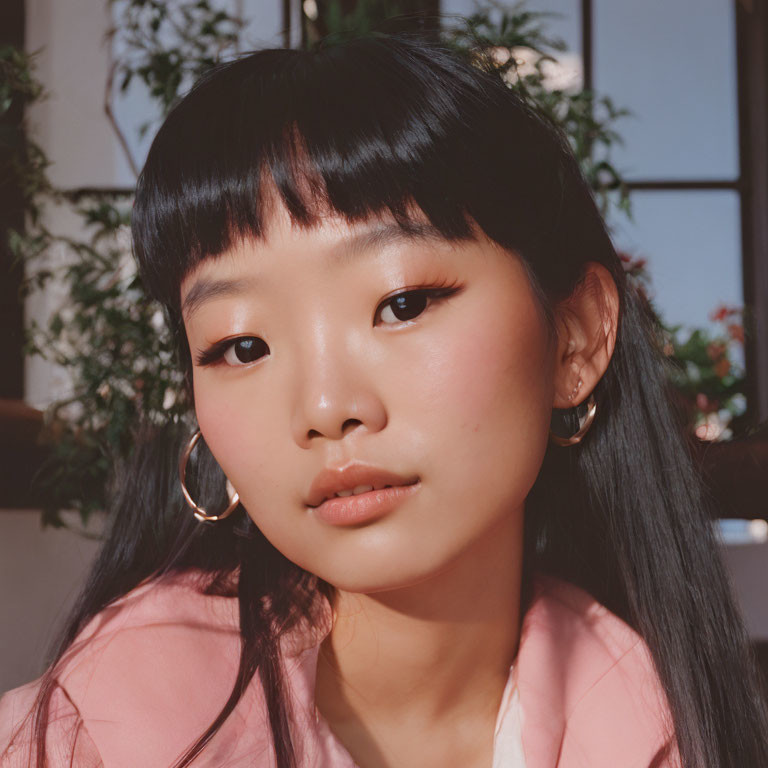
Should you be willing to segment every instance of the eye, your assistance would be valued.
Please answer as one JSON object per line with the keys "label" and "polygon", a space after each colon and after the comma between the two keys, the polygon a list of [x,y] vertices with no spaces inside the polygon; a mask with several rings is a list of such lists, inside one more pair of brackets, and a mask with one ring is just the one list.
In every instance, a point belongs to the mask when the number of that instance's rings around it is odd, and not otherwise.
{"label": "eye", "polygon": [[415,289],[399,293],[382,303],[377,314],[383,320],[385,325],[393,325],[399,322],[407,322],[414,319],[426,311],[432,304],[457,292],[459,288],[453,285]]}
{"label": "eye", "polygon": [[[413,320],[422,314],[435,303],[460,291],[462,287],[454,283],[402,291],[383,302],[376,311],[376,317],[381,316],[384,325],[392,325]],[[263,357],[269,355],[269,347],[263,339],[251,335],[223,340],[213,344],[209,348],[199,351],[195,359],[196,364],[201,367],[223,365],[230,367],[243,367],[257,361]]]}
{"label": "eye", "polygon": [[201,367],[223,363],[232,367],[241,367],[257,360],[269,353],[269,346],[259,337],[246,336],[233,339],[228,339],[218,342],[207,349],[200,352],[196,360],[197,365]]}
{"label": "eye", "polygon": [[229,365],[236,366],[239,364],[247,364],[253,362],[261,357],[268,349],[266,344],[263,340],[256,337],[243,337],[233,341],[226,349],[222,357]]}

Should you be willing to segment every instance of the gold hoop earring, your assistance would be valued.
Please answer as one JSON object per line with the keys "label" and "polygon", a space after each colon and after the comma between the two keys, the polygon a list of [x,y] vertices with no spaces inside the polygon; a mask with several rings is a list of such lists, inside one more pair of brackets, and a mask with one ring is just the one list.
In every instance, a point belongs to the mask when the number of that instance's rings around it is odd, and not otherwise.
{"label": "gold hoop earring", "polygon": [[199,428],[191,437],[180,459],[179,466],[179,476],[183,495],[187,504],[193,511],[194,517],[202,522],[212,522],[224,519],[230,515],[239,504],[239,494],[235,491],[228,479],[227,481],[228,494],[230,502],[228,507],[221,514],[215,515],[209,515],[206,510],[196,504],[192,498],[185,484],[186,474],[186,466],[191,454],[201,435]]}
{"label": "gold hoop earring", "polygon": [[[579,416],[579,428],[574,434],[568,437],[563,437],[556,434],[550,429],[550,439],[556,444],[562,446],[568,446],[576,444],[580,442],[591,426],[594,420],[597,406],[593,392],[587,401],[576,407],[576,412],[583,411]],[[576,390],[577,392],[581,381],[580,380]]]}

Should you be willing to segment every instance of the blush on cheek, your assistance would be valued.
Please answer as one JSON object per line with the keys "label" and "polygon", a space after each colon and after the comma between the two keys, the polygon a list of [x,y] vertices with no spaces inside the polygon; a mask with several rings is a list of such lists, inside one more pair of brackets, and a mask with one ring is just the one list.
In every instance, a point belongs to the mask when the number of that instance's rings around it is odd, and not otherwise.
{"label": "blush on cheek", "polygon": [[528,323],[520,323],[520,317],[514,317],[505,329],[494,329],[470,327],[453,335],[450,346],[444,348],[440,354],[431,357],[429,379],[433,382],[440,381],[440,398],[446,397],[462,405],[462,410],[467,413],[476,412],[478,418],[484,420],[492,409],[508,409],[516,400],[534,398],[543,383],[542,359],[537,330],[527,328]]}
{"label": "blush on cheek", "polygon": [[204,393],[196,391],[195,410],[198,423],[206,443],[218,462],[226,472],[226,467],[232,466],[231,458],[244,455],[244,437],[242,426],[242,419],[238,414],[237,409],[232,407],[231,403],[222,402],[222,398],[206,397]]}
{"label": "blush on cheek", "polygon": [[520,444],[531,446],[536,443],[546,425],[551,401],[546,352],[546,334],[532,298],[517,284],[506,288],[506,295],[495,294],[491,288],[486,294],[487,301],[475,308],[471,322],[456,326],[434,349],[423,381],[428,381],[432,390],[432,405],[437,413],[453,415],[446,420],[457,426],[463,433],[476,436],[469,442],[477,448],[477,435],[482,434],[494,444],[493,451],[499,451],[495,442],[501,438],[508,442],[512,434],[518,434]]}

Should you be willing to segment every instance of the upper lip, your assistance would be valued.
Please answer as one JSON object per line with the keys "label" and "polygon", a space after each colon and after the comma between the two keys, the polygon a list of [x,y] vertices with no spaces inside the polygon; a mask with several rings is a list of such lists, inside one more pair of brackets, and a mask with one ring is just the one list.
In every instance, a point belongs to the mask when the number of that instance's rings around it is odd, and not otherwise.
{"label": "upper lip", "polygon": [[339,491],[351,490],[360,485],[373,485],[375,490],[386,485],[394,486],[411,485],[420,479],[416,475],[408,476],[402,475],[371,465],[355,462],[339,468],[330,467],[322,470],[316,477],[312,483],[306,504],[311,507],[316,507]]}

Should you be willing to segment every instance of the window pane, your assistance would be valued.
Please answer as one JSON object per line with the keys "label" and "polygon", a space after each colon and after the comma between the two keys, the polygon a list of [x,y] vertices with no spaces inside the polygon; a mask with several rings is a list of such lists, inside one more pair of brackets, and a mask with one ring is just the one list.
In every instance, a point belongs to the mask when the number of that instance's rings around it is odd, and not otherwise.
{"label": "window pane", "polygon": [[735,178],[738,174],[737,106],[734,2],[730,0],[643,0],[594,0],[594,85],[597,92],[611,96],[618,105],[631,109],[636,114],[621,121],[618,128],[626,143],[624,148],[618,147],[614,156],[617,165],[630,178],[669,179]]}
{"label": "window pane", "polygon": [[[282,3],[277,0],[240,0],[240,3],[229,3],[229,11],[241,15],[246,23],[241,32],[241,49],[245,51],[269,47],[283,47],[282,24]],[[298,37],[298,11],[294,9],[290,19],[297,27],[292,38]]]}
{"label": "window pane", "polygon": [[[617,248],[634,256],[646,258],[651,282],[651,298],[665,322],[722,331],[724,327],[709,320],[709,314],[721,303],[741,306],[743,302],[740,230],[740,210],[738,193],[729,191],[645,191],[632,193],[633,223],[623,217],[613,222],[613,238]],[[736,358],[743,365],[743,355]]]}

